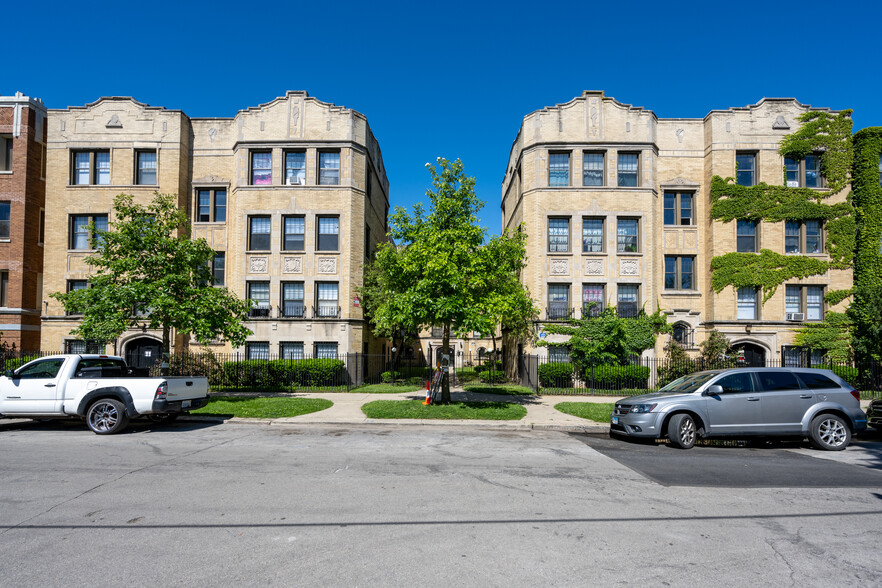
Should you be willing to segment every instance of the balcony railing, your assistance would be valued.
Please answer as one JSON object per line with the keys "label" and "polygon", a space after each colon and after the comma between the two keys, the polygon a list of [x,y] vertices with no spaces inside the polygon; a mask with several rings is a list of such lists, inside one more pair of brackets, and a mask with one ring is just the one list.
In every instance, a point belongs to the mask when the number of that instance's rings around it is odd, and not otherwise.
{"label": "balcony railing", "polygon": [[249,318],[270,318],[271,312],[271,307],[267,304],[257,304],[250,309],[248,314]]}
{"label": "balcony railing", "polygon": [[547,320],[562,320],[571,318],[573,313],[573,308],[569,306],[566,302],[561,303],[559,302],[550,302],[547,308]]}
{"label": "balcony railing", "polygon": [[620,318],[636,318],[640,312],[640,308],[637,302],[623,302],[619,301],[617,308],[617,313]]}
{"label": "balcony railing", "polygon": [[314,318],[339,318],[341,309],[339,306],[329,306],[321,305],[314,308]]}
{"label": "balcony railing", "polygon": [[305,318],[306,312],[306,305],[302,302],[295,302],[285,301],[278,309],[280,317],[287,318]]}

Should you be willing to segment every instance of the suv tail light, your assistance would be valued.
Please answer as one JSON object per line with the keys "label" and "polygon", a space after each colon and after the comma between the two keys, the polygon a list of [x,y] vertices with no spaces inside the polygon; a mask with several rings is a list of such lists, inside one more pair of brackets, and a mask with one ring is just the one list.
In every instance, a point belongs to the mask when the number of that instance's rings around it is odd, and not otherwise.
{"label": "suv tail light", "polygon": [[860,392],[854,389],[852,389],[851,391],[850,389],[850,393],[859,403],[860,399]]}
{"label": "suv tail light", "polygon": [[167,398],[167,382],[163,381],[164,382],[160,383],[156,390],[155,397],[158,400]]}

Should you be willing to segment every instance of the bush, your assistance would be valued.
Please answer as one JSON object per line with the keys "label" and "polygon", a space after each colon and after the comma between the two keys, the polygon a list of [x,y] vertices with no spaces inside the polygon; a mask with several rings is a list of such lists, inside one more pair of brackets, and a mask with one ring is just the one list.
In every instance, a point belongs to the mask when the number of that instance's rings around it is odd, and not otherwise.
{"label": "bush", "polygon": [[381,379],[382,383],[392,383],[393,379],[392,374],[390,371],[386,371],[381,373]]}
{"label": "bush", "polygon": [[20,358],[14,359],[6,359],[4,370],[15,370],[27,363],[34,360],[39,358],[41,356],[34,355],[30,356],[25,356]]}
{"label": "bush", "polygon": [[474,366],[474,371],[479,374],[492,369],[498,371],[502,369],[502,362],[497,360],[496,362],[490,361]]}
{"label": "bush", "polygon": [[426,382],[426,378],[418,376],[413,376],[415,377],[410,377],[406,379],[406,384],[411,385],[425,385]]}
{"label": "bush", "polygon": [[327,359],[304,359],[302,360],[259,360],[231,361],[223,363],[224,385],[242,388],[267,388],[281,390],[299,387],[325,387],[347,385],[345,366],[343,360]]}
{"label": "bush", "polygon": [[826,368],[831,370],[835,374],[853,386],[858,386],[860,378],[859,373],[859,369],[854,367],[838,365],[826,366],[819,365],[813,367],[822,368]]}
{"label": "bush", "polygon": [[539,365],[539,379],[541,387],[558,388],[569,388],[573,386],[573,380],[574,368],[572,364],[563,362],[553,362]]}
{"label": "bush", "polygon": [[585,384],[587,388],[593,388],[607,390],[616,390],[642,388],[647,388],[651,368],[637,365],[627,365],[625,366],[599,366],[587,369],[584,375]]}
{"label": "bush", "polygon": [[503,371],[495,370],[488,370],[480,372],[480,378],[482,382],[487,383],[501,383],[506,381],[505,374]]}

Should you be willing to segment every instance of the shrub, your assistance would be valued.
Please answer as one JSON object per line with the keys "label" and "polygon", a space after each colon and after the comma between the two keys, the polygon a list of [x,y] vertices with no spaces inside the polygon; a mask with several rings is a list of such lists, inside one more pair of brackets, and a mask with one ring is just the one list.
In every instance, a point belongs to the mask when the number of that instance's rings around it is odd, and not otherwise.
{"label": "shrub", "polygon": [[498,361],[488,361],[484,363],[475,366],[473,370],[477,373],[485,372],[492,369],[498,371],[502,369],[502,362],[497,360]]}
{"label": "shrub", "polygon": [[5,370],[15,370],[27,363],[34,360],[40,358],[36,354],[31,356],[25,356],[20,358],[14,359],[7,359],[5,362]]}
{"label": "shrub", "polygon": [[304,359],[302,360],[259,360],[231,361],[223,363],[224,385],[242,388],[268,388],[280,390],[298,387],[324,387],[346,385],[345,363],[341,360],[329,359]]}
{"label": "shrub", "polygon": [[425,385],[426,382],[426,378],[418,376],[413,376],[415,377],[410,377],[406,379],[406,384],[411,385]]}
{"label": "shrub", "polygon": [[573,386],[573,380],[574,368],[572,364],[563,362],[552,362],[539,365],[539,378],[541,387],[562,388],[569,388]]}
{"label": "shrub", "polygon": [[584,378],[586,387],[607,390],[617,390],[639,388],[646,388],[650,374],[650,368],[637,365],[628,365],[624,366],[599,366],[587,369]]}
{"label": "shrub", "polygon": [[505,374],[503,371],[495,370],[488,370],[480,372],[480,378],[482,382],[487,383],[501,383],[506,381]]}
{"label": "shrub", "polygon": [[859,369],[854,367],[838,365],[828,366],[817,365],[818,368],[828,368],[835,374],[853,386],[858,386],[860,380]]}
{"label": "shrub", "polygon": [[381,381],[384,383],[392,383],[393,379],[392,374],[390,371],[386,371],[381,373]]}

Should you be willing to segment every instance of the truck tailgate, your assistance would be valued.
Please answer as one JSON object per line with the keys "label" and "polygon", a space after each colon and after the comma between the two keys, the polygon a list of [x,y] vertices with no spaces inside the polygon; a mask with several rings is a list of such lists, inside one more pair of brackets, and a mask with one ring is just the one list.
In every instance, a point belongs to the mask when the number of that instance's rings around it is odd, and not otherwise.
{"label": "truck tailgate", "polygon": [[169,402],[178,402],[186,400],[205,398],[208,394],[208,378],[201,377],[171,376],[165,378],[168,384],[167,398]]}

